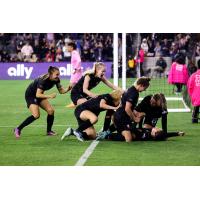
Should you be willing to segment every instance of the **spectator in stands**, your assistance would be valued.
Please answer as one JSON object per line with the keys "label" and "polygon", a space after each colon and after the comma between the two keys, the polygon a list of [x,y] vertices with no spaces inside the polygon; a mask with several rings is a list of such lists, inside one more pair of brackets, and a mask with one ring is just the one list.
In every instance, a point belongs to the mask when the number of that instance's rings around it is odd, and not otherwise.
{"label": "spectator in stands", "polygon": [[161,46],[161,50],[163,57],[168,57],[169,55],[169,51],[170,47],[167,39],[166,38],[163,40],[163,44]]}
{"label": "spectator in stands", "polygon": [[200,56],[200,46],[198,42],[195,53],[196,56]]}
{"label": "spectator in stands", "polygon": [[178,45],[177,44],[173,42],[170,49],[170,56],[172,59],[172,63],[174,61],[176,54],[177,56],[178,50]]}
{"label": "spectator in stands", "polygon": [[21,51],[22,55],[23,53],[24,59],[28,59],[26,60],[30,59],[33,52],[33,48],[32,47],[29,43],[29,42],[28,40],[22,48]]}
{"label": "spectator in stands", "polygon": [[152,67],[151,68],[151,77],[154,77],[155,74],[157,78],[157,74],[158,74],[160,78],[161,76],[161,74],[164,73],[165,70],[167,66],[167,64],[162,55],[160,53],[160,55],[157,61],[156,60],[156,65]]}
{"label": "spectator in stands", "polygon": [[197,68],[192,60],[189,60],[188,63],[188,68],[189,74],[190,76],[197,71]]}
{"label": "spectator in stands", "polygon": [[59,46],[56,51],[56,56],[55,61],[58,62],[62,61],[63,59],[62,50]]}
{"label": "spectator in stands", "polygon": [[137,64],[137,68],[138,66],[140,70],[140,74],[139,77],[144,76],[144,74],[143,66],[144,60],[145,52],[141,47],[138,53]]}
{"label": "spectator in stands", "polygon": [[168,77],[168,81],[171,85],[172,84],[176,85],[177,88],[176,93],[178,93],[182,92],[182,86],[187,84],[188,78],[189,78],[188,71],[187,67],[185,63],[185,56],[182,54],[178,54],[176,57],[175,63],[174,61],[172,64],[169,73]]}
{"label": "spectator in stands", "polygon": [[147,43],[147,39],[145,38],[143,38],[141,45],[141,49],[143,49],[145,54],[145,56],[148,52],[149,48]]}
{"label": "spectator in stands", "polygon": [[38,62],[38,58],[36,54],[32,54],[31,59],[30,58],[29,62]]}
{"label": "spectator in stands", "polygon": [[155,56],[159,56],[161,53],[161,47],[159,42],[156,42],[156,45],[154,49],[155,55]]}

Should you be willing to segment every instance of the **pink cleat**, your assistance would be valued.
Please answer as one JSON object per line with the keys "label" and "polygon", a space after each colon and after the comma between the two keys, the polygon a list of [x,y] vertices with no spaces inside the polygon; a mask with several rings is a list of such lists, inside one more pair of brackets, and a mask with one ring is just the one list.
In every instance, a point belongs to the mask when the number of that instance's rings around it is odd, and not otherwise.
{"label": "pink cleat", "polygon": [[15,127],[14,132],[16,139],[19,139],[20,137],[21,132],[17,127],[16,129]]}
{"label": "pink cleat", "polygon": [[54,136],[58,134],[53,131],[49,131],[48,133],[47,131],[47,136]]}

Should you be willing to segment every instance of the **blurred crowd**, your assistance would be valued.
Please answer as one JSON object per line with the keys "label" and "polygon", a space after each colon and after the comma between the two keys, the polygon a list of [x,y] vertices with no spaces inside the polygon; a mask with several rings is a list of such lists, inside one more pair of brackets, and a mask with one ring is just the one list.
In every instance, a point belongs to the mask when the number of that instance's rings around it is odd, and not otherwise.
{"label": "blurred crowd", "polygon": [[71,57],[70,53],[67,50],[67,44],[70,42],[75,42],[78,50],[81,56],[82,61],[112,61],[113,57],[113,34],[105,33],[78,33],[80,34],[74,33],[18,33],[12,34],[6,33],[0,33],[0,62],[51,62],[70,61]]}

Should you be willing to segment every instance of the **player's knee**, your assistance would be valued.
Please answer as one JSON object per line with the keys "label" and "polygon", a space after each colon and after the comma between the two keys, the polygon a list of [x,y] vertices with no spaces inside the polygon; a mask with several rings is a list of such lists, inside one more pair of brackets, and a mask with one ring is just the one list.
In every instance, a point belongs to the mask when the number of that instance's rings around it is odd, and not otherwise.
{"label": "player's knee", "polygon": [[39,113],[35,113],[33,114],[32,114],[35,119],[37,119],[41,116],[40,115]]}
{"label": "player's knee", "polygon": [[98,122],[98,117],[94,116],[96,117],[92,117],[90,120],[91,124],[94,124]]}
{"label": "player's knee", "polygon": [[54,115],[54,111],[55,112],[53,108],[48,109],[46,110],[49,116],[50,115]]}
{"label": "player's knee", "polygon": [[125,134],[125,141],[127,142],[131,142],[132,140],[133,139],[131,134],[127,134],[126,136]]}

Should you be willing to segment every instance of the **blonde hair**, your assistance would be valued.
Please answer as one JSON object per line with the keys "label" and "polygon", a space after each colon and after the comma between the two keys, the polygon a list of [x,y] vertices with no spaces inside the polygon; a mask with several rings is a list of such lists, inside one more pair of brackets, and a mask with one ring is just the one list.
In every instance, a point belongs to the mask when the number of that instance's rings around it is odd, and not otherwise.
{"label": "blonde hair", "polygon": [[119,101],[120,100],[123,93],[124,92],[120,89],[116,89],[118,90],[113,90],[110,94],[110,95],[114,101]]}
{"label": "blonde hair", "polygon": [[99,66],[104,66],[105,68],[105,64],[102,62],[96,62],[93,64],[93,68],[85,71],[84,74],[85,75],[96,74],[97,68],[101,67]]}

